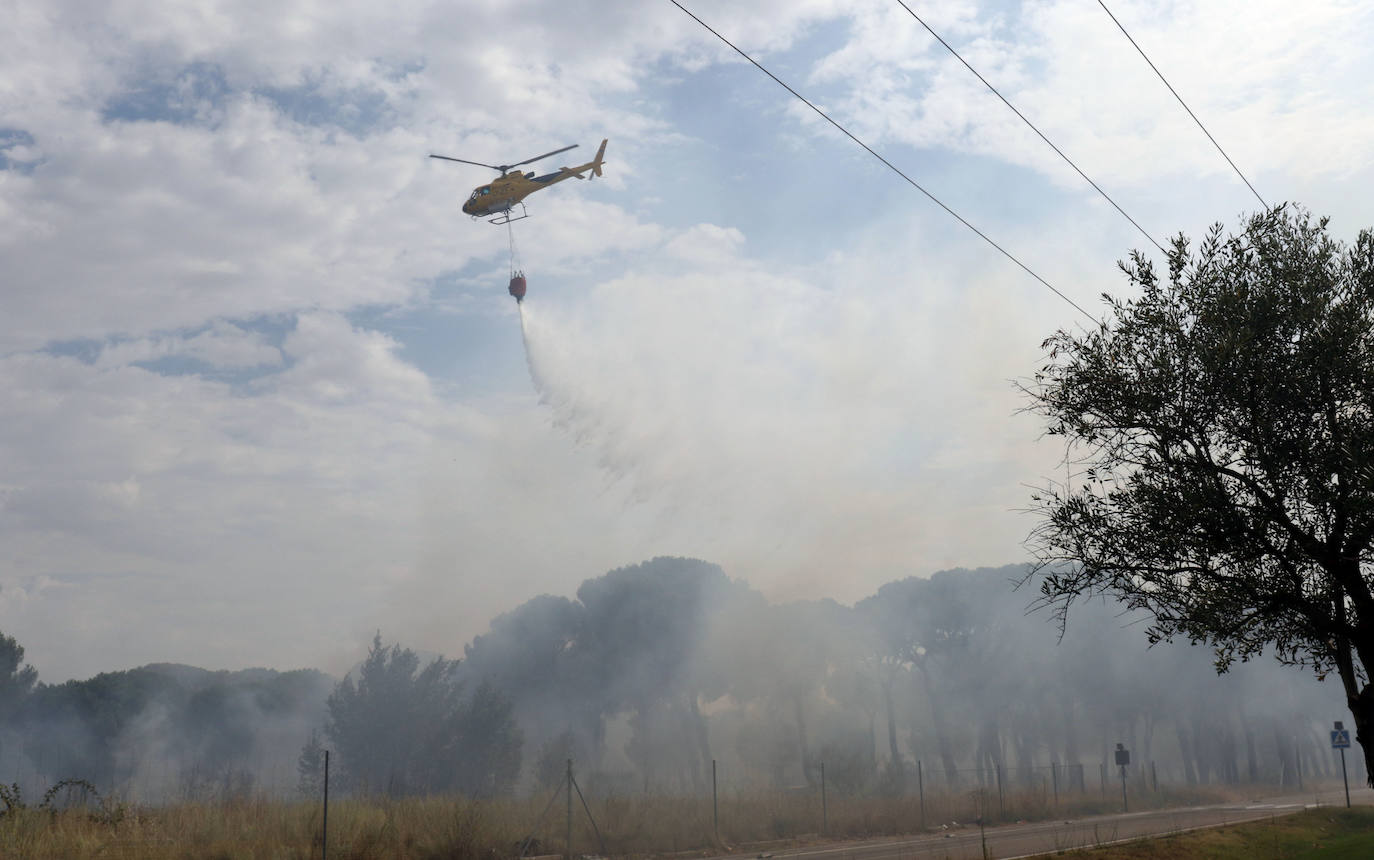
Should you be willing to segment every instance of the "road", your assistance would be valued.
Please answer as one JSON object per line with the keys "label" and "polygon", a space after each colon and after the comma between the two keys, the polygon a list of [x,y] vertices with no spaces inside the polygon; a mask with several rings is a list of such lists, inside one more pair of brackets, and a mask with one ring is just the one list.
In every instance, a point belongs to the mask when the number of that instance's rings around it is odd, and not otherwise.
{"label": "road", "polygon": [[[982,860],[984,838],[989,859],[1010,860],[1201,828],[1262,820],[1312,807],[1344,805],[1344,793],[1337,790],[1199,807],[1148,811],[990,827],[982,835],[976,826],[915,837],[838,843],[750,854],[727,855],[713,860],[750,860],[761,856],[781,860],[941,860]],[[1374,804],[1374,790],[1351,788],[1351,802],[1364,805]]]}

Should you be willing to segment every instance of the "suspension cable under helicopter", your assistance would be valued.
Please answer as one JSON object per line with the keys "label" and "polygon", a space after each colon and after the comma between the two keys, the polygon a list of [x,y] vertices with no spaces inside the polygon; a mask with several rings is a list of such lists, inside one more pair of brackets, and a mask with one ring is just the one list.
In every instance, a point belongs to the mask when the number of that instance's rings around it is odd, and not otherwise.
{"label": "suspension cable under helicopter", "polygon": [[522,302],[526,291],[526,279],[521,266],[514,236],[512,223],[508,220],[505,224],[508,228],[510,279],[509,292],[518,302]]}
{"label": "suspension cable under helicopter", "polygon": [[517,262],[517,252],[514,237],[512,223],[508,221],[506,226],[508,227],[509,247],[510,276],[513,278],[519,269]]}

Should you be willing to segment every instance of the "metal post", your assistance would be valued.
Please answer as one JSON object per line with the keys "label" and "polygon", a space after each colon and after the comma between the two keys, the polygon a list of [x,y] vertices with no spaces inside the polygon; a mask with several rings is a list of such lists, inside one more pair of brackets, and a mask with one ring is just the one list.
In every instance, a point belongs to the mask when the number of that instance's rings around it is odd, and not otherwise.
{"label": "metal post", "polygon": [[329,750],[325,749],[324,754],[323,801],[322,840],[322,860],[327,860],[327,826],[329,803],[328,797],[329,779]]}
{"label": "metal post", "polygon": [[719,827],[718,804],[717,773],[717,762],[713,758],[712,763],[712,780],[713,802],[713,820],[714,836],[717,843],[719,843]]}
{"label": "metal post", "polygon": [[1123,812],[1128,812],[1127,797],[1126,765],[1122,765],[1120,768],[1122,788],[1123,808]]}
{"label": "metal post", "polygon": [[1343,747],[1340,751],[1342,767],[1343,780],[1345,788],[1345,795],[1347,808],[1351,807],[1345,756]]}
{"label": "metal post", "polygon": [[1059,801],[1059,792],[1057,770],[1057,764],[1054,762],[1051,763],[1052,778],[1054,795],[1054,801],[1057,808]]}
{"label": "metal post", "polygon": [[828,835],[828,814],[825,773],[825,766],[823,762],[820,765],[822,812],[823,817],[822,826],[822,835]]}
{"label": "metal post", "polygon": [[572,860],[572,822],[573,818],[572,807],[573,782],[572,769],[572,758],[567,759],[567,807],[566,830],[566,839],[565,843],[567,860]]}
{"label": "metal post", "polygon": [[1152,759],[1150,766],[1152,789],[1156,794],[1158,791],[1157,775],[1154,761]]}
{"label": "metal post", "polygon": [[926,825],[926,812],[924,798],[922,762],[918,758],[918,787],[920,807],[921,826],[924,831]]}
{"label": "metal post", "polygon": [[1106,772],[1106,766],[1105,761],[1100,763],[1100,784],[1102,796],[1104,801],[1106,796],[1105,786]]}

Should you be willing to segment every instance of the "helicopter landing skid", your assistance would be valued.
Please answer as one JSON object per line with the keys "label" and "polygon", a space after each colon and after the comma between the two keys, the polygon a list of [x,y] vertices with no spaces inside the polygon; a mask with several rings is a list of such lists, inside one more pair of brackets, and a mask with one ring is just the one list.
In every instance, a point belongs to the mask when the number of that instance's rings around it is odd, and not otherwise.
{"label": "helicopter landing skid", "polygon": [[495,218],[489,219],[489,223],[497,225],[503,225],[529,217],[523,203],[521,203],[522,213],[520,216],[513,216],[513,208],[506,210]]}

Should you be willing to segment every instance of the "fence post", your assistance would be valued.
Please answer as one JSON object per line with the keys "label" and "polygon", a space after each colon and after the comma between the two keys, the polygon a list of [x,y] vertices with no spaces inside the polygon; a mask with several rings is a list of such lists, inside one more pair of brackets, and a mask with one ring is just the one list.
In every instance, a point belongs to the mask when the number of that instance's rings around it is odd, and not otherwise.
{"label": "fence post", "polygon": [[573,791],[572,758],[567,759],[567,806],[566,829],[566,854],[567,860],[572,860],[572,797]]}
{"label": "fence post", "polygon": [[924,799],[923,777],[922,764],[918,758],[918,788],[920,803],[920,814],[921,826],[923,830],[926,828],[926,811]]}
{"label": "fence post", "polygon": [[1158,786],[1155,762],[1152,760],[1150,764],[1150,769],[1152,788],[1152,792],[1158,793]]}
{"label": "fence post", "polygon": [[1059,791],[1057,769],[1057,763],[1052,762],[1051,767],[1055,806],[1057,807],[1059,802]]}
{"label": "fence post", "polygon": [[1106,779],[1106,763],[1104,761],[1100,763],[1100,785],[1102,798],[1105,802],[1106,796],[1106,789],[1105,785]]}

